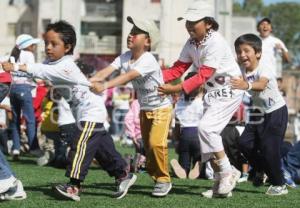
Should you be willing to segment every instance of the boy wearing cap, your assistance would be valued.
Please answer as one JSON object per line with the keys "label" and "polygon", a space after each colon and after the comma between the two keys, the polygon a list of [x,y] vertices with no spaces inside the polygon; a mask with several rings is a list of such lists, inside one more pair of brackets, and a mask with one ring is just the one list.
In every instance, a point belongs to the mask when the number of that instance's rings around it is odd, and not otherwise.
{"label": "boy wearing cap", "polygon": [[[11,123],[13,145],[12,146],[12,152],[13,158],[17,160],[19,156],[20,152],[20,123],[21,111],[26,123],[26,133],[28,137],[28,143],[31,150],[38,147],[37,140],[35,143],[35,147],[33,147],[33,143],[35,136],[36,129],[35,124],[35,118],[33,104],[32,96],[31,92],[34,84],[32,80],[29,76],[24,76],[24,73],[18,72],[14,72],[12,78],[11,88],[10,93],[10,100],[12,108],[13,117]],[[34,38],[30,35],[26,34],[22,34],[17,37],[15,47],[12,49],[10,61],[22,64],[28,64],[35,63],[35,58],[33,53],[36,48],[36,44],[40,43],[40,39]]]}
{"label": "boy wearing cap", "polygon": [[243,90],[231,89],[230,84],[230,77],[240,77],[242,75],[229,46],[223,37],[217,31],[219,26],[213,17],[214,15],[214,9],[210,0],[195,0],[188,8],[183,17],[178,18],[178,20],[186,19],[186,28],[190,36],[183,48],[177,62],[168,70],[164,70],[163,73],[165,82],[169,82],[178,78],[192,65],[198,69],[198,73],[190,78],[179,84],[175,85],[166,84],[159,87],[159,91],[164,94],[168,94],[183,91],[188,94],[201,85],[205,86],[206,93],[204,96],[204,113],[198,124],[198,132],[200,140],[202,162],[210,161],[214,170],[215,182],[211,190],[201,193],[206,197],[220,196],[225,197],[232,196],[231,192],[240,176],[240,172],[232,167],[226,154],[222,142],[221,133],[239,107],[242,100]]}
{"label": "boy wearing cap", "polygon": [[[257,26],[257,30],[259,33],[259,35],[262,40],[262,55],[261,62],[268,66],[269,66],[270,70],[271,68],[276,76],[277,77],[281,77],[281,70],[278,70],[278,68],[281,68],[281,63],[276,63],[277,56],[279,55],[285,63],[286,62],[290,62],[290,58],[288,52],[288,50],[283,42],[278,38],[272,35],[272,28],[271,21],[270,19],[265,17],[258,22]],[[279,66],[276,64],[280,64]]]}
{"label": "boy wearing cap", "polygon": [[[130,32],[127,39],[127,45],[130,50],[121,55],[114,60],[111,65],[104,69],[99,71],[90,81],[94,82],[92,87],[94,91],[99,92],[112,87],[124,84],[131,81],[137,93],[138,100],[141,108],[140,113],[141,131],[144,142],[147,161],[146,162],[147,171],[155,183],[154,189],[152,193],[153,196],[166,196],[172,187],[168,166],[168,154],[167,141],[168,131],[171,119],[171,114],[172,110],[170,98],[159,96],[157,88],[164,83],[161,70],[157,61],[150,51],[155,49],[159,41],[159,31],[154,22],[149,20],[139,20],[131,17],[127,17],[128,21],[134,25]],[[105,83],[99,83],[111,74],[114,70],[123,70],[125,73]]]}

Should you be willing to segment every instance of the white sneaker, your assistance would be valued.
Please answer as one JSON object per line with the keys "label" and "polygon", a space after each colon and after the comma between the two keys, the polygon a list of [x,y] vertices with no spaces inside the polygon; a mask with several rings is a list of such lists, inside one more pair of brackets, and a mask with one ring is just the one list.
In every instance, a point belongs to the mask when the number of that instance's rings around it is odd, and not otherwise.
{"label": "white sneaker", "polygon": [[23,188],[22,182],[20,180],[16,180],[15,185],[15,186],[11,188],[6,192],[0,195],[0,200],[22,200],[27,198],[27,195]]}
{"label": "white sneaker", "polygon": [[266,193],[267,195],[276,196],[288,194],[288,190],[286,186],[286,185],[279,186],[275,186],[271,185],[268,189]]}
{"label": "white sneaker", "polygon": [[0,180],[0,194],[3,193],[7,192],[11,187],[13,187],[16,180],[17,179],[13,176],[12,176],[7,179]]}
{"label": "white sneaker", "polygon": [[230,172],[220,173],[220,182],[217,194],[227,194],[232,191],[235,187],[237,182],[241,175],[241,172],[234,167],[232,165],[232,171]]}
{"label": "white sneaker", "polygon": [[225,198],[232,197],[232,192],[230,192],[227,194],[219,194],[218,192],[220,179],[220,175],[219,173],[215,173],[214,175],[214,179],[215,181],[213,186],[212,189],[210,189],[206,191],[201,193],[202,196],[206,198],[214,198],[212,197],[219,198]]}

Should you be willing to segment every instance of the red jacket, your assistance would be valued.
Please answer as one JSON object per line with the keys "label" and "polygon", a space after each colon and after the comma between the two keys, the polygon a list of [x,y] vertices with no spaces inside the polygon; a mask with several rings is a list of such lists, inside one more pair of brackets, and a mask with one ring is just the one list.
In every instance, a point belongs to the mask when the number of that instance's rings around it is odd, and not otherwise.
{"label": "red jacket", "polygon": [[0,83],[10,83],[11,81],[11,77],[10,73],[4,72],[0,72]]}

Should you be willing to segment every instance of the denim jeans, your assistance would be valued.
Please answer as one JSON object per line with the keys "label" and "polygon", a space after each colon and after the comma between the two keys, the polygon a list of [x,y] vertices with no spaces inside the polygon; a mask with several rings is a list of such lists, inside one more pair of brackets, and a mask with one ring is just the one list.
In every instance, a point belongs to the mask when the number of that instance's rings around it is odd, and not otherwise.
{"label": "denim jeans", "polygon": [[20,148],[20,125],[21,111],[26,123],[26,132],[28,139],[29,146],[31,146],[33,140],[35,136],[35,118],[33,106],[33,101],[32,97],[31,92],[32,87],[30,85],[26,84],[16,84],[11,86],[10,97],[11,106],[12,108],[13,118],[11,122],[12,137],[13,143],[12,150],[16,149],[17,150],[21,149]]}
{"label": "denim jeans", "polygon": [[297,183],[299,183],[300,181],[300,142],[297,142],[283,158],[283,168],[289,172],[293,180]]}
{"label": "denim jeans", "polygon": [[0,180],[2,180],[7,179],[13,175],[14,175],[5,157],[1,151],[0,152]]}

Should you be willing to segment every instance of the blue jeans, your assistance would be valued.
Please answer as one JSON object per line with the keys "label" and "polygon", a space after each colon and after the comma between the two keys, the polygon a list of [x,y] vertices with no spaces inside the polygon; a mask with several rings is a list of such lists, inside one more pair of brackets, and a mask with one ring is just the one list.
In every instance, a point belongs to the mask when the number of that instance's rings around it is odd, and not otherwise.
{"label": "blue jeans", "polygon": [[300,181],[300,142],[297,142],[283,158],[283,168],[289,172],[291,176],[292,179],[297,183],[299,183]]}
{"label": "blue jeans", "polygon": [[21,112],[25,119],[26,123],[26,132],[28,139],[29,146],[31,146],[33,139],[34,141],[35,133],[35,118],[33,105],[33,101],[32,97],[31,92],[32,87],[30,85],[26,84],[16,84],[11,86],[10,97],[11,106],[12,108],[13,118],[10,125],[12,132],[12,136],[13,144],[12,149],[15,150],[13,149],[19,150],[20,148],[20,124]]}
{"label": "blue jeans", "polygon": [[2,180],[7,179],[13,175],[14,175],[5,157],[2,152],[1,150],[0,153],[0,180]]}

